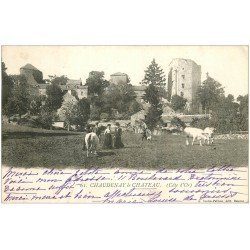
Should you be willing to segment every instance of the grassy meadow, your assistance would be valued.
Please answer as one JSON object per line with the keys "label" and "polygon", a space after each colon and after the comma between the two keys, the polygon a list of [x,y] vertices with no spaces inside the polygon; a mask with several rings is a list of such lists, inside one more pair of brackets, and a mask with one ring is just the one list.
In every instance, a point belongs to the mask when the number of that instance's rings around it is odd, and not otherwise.
{"label": "grassy meadow", "polygon": [[153,136],[153,141],[141,141],[141,135],[127,132],[123,132],[123,141],[126,147],[122,149],[105,150],[100,147],[98,151],[98,156],[94,156],[86,157],[86,151],[82,151],[84,133],[78,133],[63,131],[54,131],[28,128],[19,126],[2,125],[2,165],[21,167],[46,167],[50,168],[55,167],[61,168],[70,167],[84,168],[93,166],[108,167],[147,168],[158,168],[162,167],[173,168],[177,168],[181,167],[186,168],[193,167],[200,168],[212,166],[230,165],[238,167],[248,165],[248,140],[241,139],[225,140],[215,140],[214,145],[199,146],[198,142],[193,146],[186,146],[184,134],[178,135],[164,134],[161,136]]}

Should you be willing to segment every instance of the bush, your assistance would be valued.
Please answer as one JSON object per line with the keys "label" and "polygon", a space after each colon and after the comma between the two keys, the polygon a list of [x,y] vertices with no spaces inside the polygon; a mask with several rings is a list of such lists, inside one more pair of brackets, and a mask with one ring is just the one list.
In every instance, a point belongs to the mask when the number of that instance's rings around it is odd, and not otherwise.
{"label": "bush", "polygon": [[107,113],[101,113],[100,118],[101,120],[108,121],[109,119],[109,114]]}
{"label": "bush", "polygon": [[171,121],[171,125],[174,126],[176,126],[178,128],[185,128],[186,126],[184,122],[179,118],[178,117],[174,117]]}
{"label": "bush", "polygon": [[199,128],[201,129],[205,129],[207,127],[214,127],[214,125],[212,123],[211,119],[204,117],[206,118],[193,118],[193,119],[190,125],[193,127]]}

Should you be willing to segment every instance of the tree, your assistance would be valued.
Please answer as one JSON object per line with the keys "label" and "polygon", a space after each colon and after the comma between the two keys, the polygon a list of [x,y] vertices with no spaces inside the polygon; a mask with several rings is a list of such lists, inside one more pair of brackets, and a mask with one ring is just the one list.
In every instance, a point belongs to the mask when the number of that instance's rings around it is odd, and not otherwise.
{"label": "tree", "polygon": [[55,111],[61,107],[63,100],[63,92],[59,86],[57,84],[53,83],[53,84],[47,86],[46,91],[47,98],[45,104],[47,107],[49,111]]}
{"label": "tree", "polygon": [[142,105],[135,100],[134,100],[129,103],[128,112],[131,116],[132,115],[140,111],[141,109],[142,111]]}
{"label": "tree", "polygon": [[206,117],[200,118],[194,117],[196,118],[193,118],[191,123],[190,124],[191,127],[194,127],[199,128],[204,130],[207,127],[214,127],[214,123],[213,122],[210,118]]}
{"label": "tree", "polygon": [[91,106],[90,113],[90,119],[93,120],[100,120],[100,119],[101,109],[102,111],[101,107],[95,106],[97,105],[92,104]]}
{"label": "tree", "polygon": [[145,91],[145,93],[143,97],[143,100],[149,103],[154,106],[160,105],[159,104],[161,99],[160,96],[159,90],[155,85],[151,84],[150,84]]}
{"label": "tree", "polygon": [[239,125],[239,129],[244,131],[248,131],[248,94],[244,96],[238,96],[237,100],[239,103],[239,120],[238,118]]}
{"label": "tree", "polygon": [[44,84],[45,82],[43,79],[43,75],[41,71],[37,70],[35,70],[35,72],[34,70],[32,74],[33,76],[37,83],[38,82],[40,84]]}
{"label": "tree", "polygon": [[153,60],[146,70],[145,69],[145,74],[144,78],[141,83],[142,84],[148,85],[147,89],[145,90],[145,94],[142,98],[151,105],[149,109],[145,118],[145,122],[150,128],[154,128],[161,119],[161,116],[163,112],[161,101],[162,97],[166,98],[165,94],[166,94],[164,87],[166,84],[166,79],[162,69],[161,69],[155,61],[155,59],[153,59]]}
{"label": "tree", "polygon": [[174,111],[180,110],[181,111],[185,108],[187,101],[188,100],[182,97],[177,95],[173,95],[172,98],[171,103],[171,107],[172,107]]}
{"label": "tree", "polygon": [[163,113],[162,108],[159,106],[157,106],[159,107],[151,105],[153,106],[150,106],[147,113],[145,117],[145,122],[150,129],[152,129],[160,122],[162,113]]}
{"label": "tree", "polygon": [[220,100],[224,95],[224,90],[221,84],[212,78],[208,76],[206,80],[198,87],[196,97],[198,102],[200,103],[202,107],[203,113],[206,113],[215,108],[220,101]]}
{"label": "tree", "polygon": [[109,86],[104,93],[102,97],[102,112],[107,113],[112,116],[112,110],[116,110],[119,113],[124,117],[132,115],[138,109],[138,105],[139,105],[136,100],[136,95],[131,84],[124,83],[121,83],[117,84],[110,84]]}
{"label": "tree", "polygon": [[107,113],[101,113],[100,118],[102,120],[106,121],[110,119],[109,114]]}
{"label": "tree", "polygon": [[31,115],[38,115],[40,113],[43,103],[46,99],[46,96],[33,96],[31,99],[30,103],[30,107],[29,110]]}
{"label": "tree", "polygon": [[174,126],[178,127],[179,128],[185,128],[186,126],[185,122],[183,122],[180,118],[176,117],[173,117],[172,121],[171,119],[171,125]]}
{"label": "tree", "polygon": [[75,106],[77,103],[77,102],[76,98],[71,95],[67,93],[64,97],[64,100],[62,104],[60,109],[58,110],[58,114],[61,120],[64,120],[67,126],[68,131],[69,130],[71,125],[74,124],[75,118]]}
{"label": "tree", "polygon": [[227,97],[221,97],[217,104],[213,109],[211,116],[212,116],[211,121],[211,122],[214,126],[218,132],[225,133],[227,133],[231,131],[238,131],[239,129],[239,104],[235,102],[234,103],[234,99],[232,95],[228,95]]}
{"label": "tree", "polygon": [[43,106],[41,109],[40,113],[39,114],[37,122],[39,126],[40,126],[45,129],[52,129],[52,124],[54,119],[55,121],[56,116],[55,112],[50,111],[46,106]]}
{"label": "tree", "polygon": [[21,115],[22,115],[28,112],[30,105],[30,98],[26,77],[22,75],[19,75],[15,77],[15,82],[16,82],[9,98],[4,110],[4,113],[9,117],[14,114],[18,114],[20,119],[21,119]]}
{"label": "tree", "polygon": [[68,77],[64,75],[60,76],[53,75],[55,76],[50,76],[51,78],[51,83],[53,84],[62,85],[66,85],[67,81],[68,81]]}
{"label": "tree", "polygon": [[167,89],[168,87],[167,94],[167,99],[170,103],[171,99],[173,85],[172,76],[173,69],[172,66],[168,74],[168,84]]}
{"label": "tree", "polygon": [[2,107],[5,108],[3,107],[7,104],[8,100],[11,96],[11,92],[13,88],[14,84],[14,83],[11,77],[9,76],[8,75],[6,71],[7,69],[4,62],[2,62]]}
{"label": "tree", "polygon": [[145,71],[145,75],[143,80],[142,80],[141,84],[147,85],[151,85],[151,84],[155,86],[164,87],[166,84],[166,79],[163,71],[160,67],[155,61],[155,59],[153,59],[151,63]]}
{"label": "tree", "polygon": [[93,96],[98,96],[102,95],[105,89],[109,84],[109,82],[108,81],[104,79],[104,72],[102,71],[92,71],[89,73],[89,77],[86,80],[86,84],[88,87],[88,95]]}
{"label": "tree", "polygon": [[90,117],[90,104],[88,99],[84,98],[82,99],[80,99],[74,107],[73,110],[72,114],[73,118],[73,124],[77,125],[81,130],[84,128],[88,121]]}

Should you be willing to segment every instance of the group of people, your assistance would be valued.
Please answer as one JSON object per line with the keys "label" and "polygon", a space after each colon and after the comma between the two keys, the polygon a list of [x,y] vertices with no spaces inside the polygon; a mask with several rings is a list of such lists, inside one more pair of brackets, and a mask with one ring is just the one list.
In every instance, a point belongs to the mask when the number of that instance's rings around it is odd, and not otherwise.
{"label": "group of people", "polygon": [[[107,126],[104,132],[103,148],[106,149],[119,148],[123,148],[124,146],[123,142],[122,141],[122,130],[119,123],[118,122],[114,125],[116,125],[114,132],[114,134],[111,129],[111,124],[107,124]],[[99,125],[99,123],[96,123],[94,127],[88,126],[86,130],[87,133],[93,132],[97,135],[100,140],[101,138],[102,129]]]}

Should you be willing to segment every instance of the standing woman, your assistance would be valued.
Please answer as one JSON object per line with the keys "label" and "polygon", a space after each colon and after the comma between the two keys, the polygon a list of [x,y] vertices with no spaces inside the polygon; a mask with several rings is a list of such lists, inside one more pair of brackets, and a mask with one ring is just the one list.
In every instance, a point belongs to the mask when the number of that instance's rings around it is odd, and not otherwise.
{"label": "standing woman", "polygon": [[148,130],[146,123],[142,121],[141,127],[142,129],[142,142],[145,138],[147,141],[147,128]]}
{"label": "standing woman", "polygon": [[120,128],[120,124],[118,123],[116,123],[115,135],[114,140],[114,147],[117,148],[122,148],[124,147],[124,143],[123,145],[121,137],[122,133],[122,129]]}
{"label": "standing woman", "polygon": [[112,143],[111,128],[111,124],[108,124],[106,130],[104,132],[104,141],[103,148],[108,149],[112,149]]}

